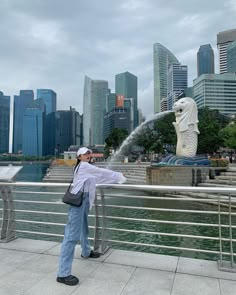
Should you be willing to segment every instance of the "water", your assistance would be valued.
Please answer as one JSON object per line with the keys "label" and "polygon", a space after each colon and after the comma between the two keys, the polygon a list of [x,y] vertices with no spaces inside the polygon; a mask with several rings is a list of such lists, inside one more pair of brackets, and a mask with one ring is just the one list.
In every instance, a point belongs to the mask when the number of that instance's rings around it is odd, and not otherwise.
{"label": "water", "polygon": [[[199,239],[191,239],[184,237],[168,237],[161,235],[162,232],[195,235],[199,236],[204,235],[218,237],[218,228],[195,227],[186,225],[178,225],[148,222],[115,220],[107,219],[107,227],[122,228],[132,230],[139,230],[151,232],[159,232],[159,235],[140,234],[129,232],[107,231],[107,238],[114,240],[123,240],[140,243],[163,245],[167,245],[177,247],[190,247],[200,249],[219,250],[219,242]],[[132,210],[113,208],[107,208],[107,215],[141,219],[164,220],[210,223],[218,223],[218,219],[217,215],[208,215],[184,213],[177,213],[137,210]],[[160,208],[190,209],[199,210],[217,210],[216,206],[191,202],[185,202],[162,200],[148,200],[113,197],[109,197],[109,191],[106,191],[106,205],[112,205],[135,206],[139,207]],[[67,213],[68,206],[59,203],[62,196],[58,193],[64,190],[56,187],[52,190],[57,194],[21,194],[15,193],[14,198],[19,200],[48,201],[54,202],[51,204],[43,204],[25,203],[15,202],[16,209],[52,212],[60,212]],[[218,255],[212,255],[201,253],[194,253],[186,251],[171,250],[141,246],[122,245],[114,243],[110,246],[116,248],[171,255],[180,255],[190,257],[205,259],[219,259]],[[26,164],[17,176],[17,181],[41,181],[48,166],[47,164]],[[16,212],[16,219],[21,220],[27,220],[42,221],[65,224],[68,216],[59,216],[49,213],[45,215],[34,213],[30,213]],[[16,227],[17,230],[25,230],[39,232],[55,233],[63,235],[64,230],[64,226],[37,224],[17,222]],[[48,236],[22,233],[17,233],[17,237],[23,237],[37,239],[56,241],[60,242],[63,237],[52,237]],[[132,191],[132,195],[145,195],[144,192]],[[48,192],[48,188],[40,187],[41,192]],[[224,229],[223,234],[228,238],[228,230]],[[89,222],[92,226],[95,218],[89,218]],[[34,189],[25,187],[23,190],[31,191]],[[90,236],[93,237],[93,230],[90,228]],[[223,218],[223,222],[227,224],[227,218]],[[224,250],[229,249],[227,244]],[[93,209],[89,214],[94,214]],[[118,193],[125,193],[121,191]]]}
{"label": "water", "polygon": [[157,113],[153,115],[141,124],[134,129],[131,134],[127,137],[119,148],[112,157],[108,165],[108,167],[111,162],[111,164],[114,162],[127,155],[127,148],[132,144],[134,137],[140,133],[143,129],[144,126],[151,122],[156,121],[162,118],[173,111],[171,109],[170,111],[160,112],[162,113]]}

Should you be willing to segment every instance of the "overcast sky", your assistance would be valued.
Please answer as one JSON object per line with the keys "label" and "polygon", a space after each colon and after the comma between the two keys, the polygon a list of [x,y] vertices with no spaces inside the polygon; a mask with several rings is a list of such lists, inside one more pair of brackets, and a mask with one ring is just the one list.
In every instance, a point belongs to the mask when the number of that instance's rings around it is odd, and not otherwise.
{"label": "overcast sky", "polygon": [[56,92],[58,109],[68,109],[71,104],[82,114],[84,77],[86,74],[93,79],[103,79],[109,81],[109,86],[114,92],[114,84],[115,74],[129,71],[138,77],[138,105],[146,116],[153,114],[153,44],[159,42],[168,48],[178,59],[183,65],[188,65],[189,77],[189,87],[196,76],[196,55],[200,45],[210,43],[214,49],[216,69],[218,73],[218,59],[216,43],[216,36],[218,32],[236,28],[236,0],[168,0],[35,0],[0,0],[0,90],[6,95],[18,94],[20,89],[33,89],[36,94],[36,88],[50,88]]}

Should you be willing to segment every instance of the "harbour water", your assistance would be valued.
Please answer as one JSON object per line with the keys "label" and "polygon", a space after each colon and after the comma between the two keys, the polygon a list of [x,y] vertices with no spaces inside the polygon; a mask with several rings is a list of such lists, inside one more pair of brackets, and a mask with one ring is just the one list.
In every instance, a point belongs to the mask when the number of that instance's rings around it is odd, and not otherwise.
{"label": "harbour water", "polygon": [[[189,238],[181,237],[171,237],[160,235],[139,234],[127,232],[109,231],[107,238],[114,240],[125,240],[138,243],[142,243],[174,246],[178,247],[207,248],[211,250],[219,251],[219,245],[217,241],[204,240],[200,239],[193,239],[189,242]],[[197,227],[158,223],[141,223],[138,221],[108,220],[107,227],[123,228],[153,232],[165,232],[194,235],[198,236],[202,235],[218,237],[218,229],[214,227]],[[116,216],[158,220],[169,220],[195,222],[210,223],[218,223],[218,215],[208,215],[185,213],[177,213],[169,212],[137,210],[127,211],[126,209],[118,210],[114,208],[109,208],[109,215],[115,214]],[[207,209],[216,211],[216,206],[203,203],[177,201],[169,200],[150,200],[123,198],[106,198],[106,204],[113,204],[127,206],[137,206],[153,208],[161,208],[201,210]],[[68,208],[65,204],[60,204],[61,195],[53,194],[43,194],[39,195],[34,194],[14,193],[14,198],[18,200],[47,201],[53,202],[53,205],[49,204],[36,204],[32,203],[16,202],[15,207],[19,210],[37,210],[49,212],[53,211],[66,213]],[[156,253],[172,255],[181,255],[203,259],[218,259],[217,255],[211,255],[203,253],[184,252],[171,249],[166,249],[146,247],[141,246],[119,245],[114,244],[112,247],[122,249],[127,249],[152,253]],[[34,182],[41,181],[49,164],[24,164],[22,169],[16,177],[16,181],[32,181]],[[63,235],[64,230],[64,226],[44,225],[21,222],[17,222],[16,230],[35,231],[60,234]],[[16,219],[21,220],[27,220],[42,221],[42,214],[29,213],[23,212],[16,212]],[[62,237],[53,237],[23,233],[17,233],[17,236],[44,240],[57,241],[61,241]],[[63,224],[66,224],[66,215],[60,216],[56,215],[50,214],[43,217],[44,221]],[[54,187],[53,192],[61,192],[64,190]],[[42,192],[47,192],[47,187],[40,188]],[[133,195],[144,194],[139,192],[132,192]],[[91,228],[89,236],[93,237],[93,231]],[[93,225],[93,218],[90,218],[90,225]],[[24,190],[30,190],[26,186]],[[95,213],[92,209],[91,215]]]}

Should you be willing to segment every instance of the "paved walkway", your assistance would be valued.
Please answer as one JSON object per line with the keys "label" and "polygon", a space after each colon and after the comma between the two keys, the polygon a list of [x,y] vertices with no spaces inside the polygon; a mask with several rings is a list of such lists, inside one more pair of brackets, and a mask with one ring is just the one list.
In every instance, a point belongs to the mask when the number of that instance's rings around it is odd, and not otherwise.
{"label": "paved walkway", "polygon": [[80,258],[80,251],[77,247],[73,267],[73,273],[79,277],[80,281],[79,285],[71,287],[56,282],[55,280],[60,246],[59,243],[25,239],[17,239],[8,243],[0,243],[0,295],[71,295],[150,295],[154,294],[163,295],[236,295],[236,273],[231,273],[218,271],[217,263],[212,261],[184,258],[169,256],[150,254],[129,251],[111,250],[105,255],[97,260]]}

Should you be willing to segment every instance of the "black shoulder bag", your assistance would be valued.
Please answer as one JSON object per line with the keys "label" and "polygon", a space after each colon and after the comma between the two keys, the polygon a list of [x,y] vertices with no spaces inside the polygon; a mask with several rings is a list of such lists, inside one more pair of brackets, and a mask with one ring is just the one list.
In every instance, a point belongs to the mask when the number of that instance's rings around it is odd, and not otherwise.
{"label": "black shoulder bag", "polygon": [[69,205],[79,207],[81,206],[83,202],[84,192],[84,184],[83,186],[83,190],[81,191],[79,191],[75,194],[71,193],[70,191],[73,180],[72,180],[67,190],[62,199],[62,203],[63,202]]}

